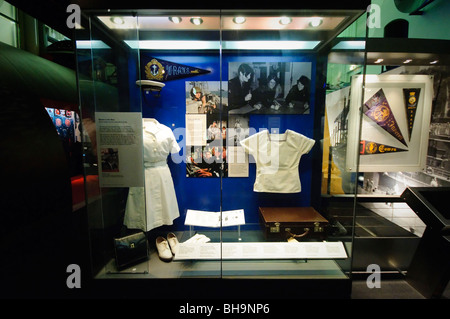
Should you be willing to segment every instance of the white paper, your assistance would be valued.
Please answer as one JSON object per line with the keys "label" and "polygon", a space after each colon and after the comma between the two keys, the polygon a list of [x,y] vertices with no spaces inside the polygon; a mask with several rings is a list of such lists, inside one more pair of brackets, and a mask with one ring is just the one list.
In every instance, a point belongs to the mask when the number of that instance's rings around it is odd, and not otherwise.
{"label": "white paper", "polygon": [[195,145],[197,146],[202,145],[206,145],[207,137],[206,124],[207,126],[206,118],[206,114],[186,114],[186,145]]}
{"label": "white paper", "polygon": [[205,260],[218,259],[228,260],[237,259],[251,260],[252,259],[344,259],[348,257],[342,242],[300,242],[296,243],[278,242],[251,242],[247,243],[239,242],[234,243],[226,243],[180,244],[178,252],[175,256],[174,260],[184,260],[201,259]]}
{"label": "white paper", "polygon": [[99,179],[101,187],[143,187],[144,185],[142,170],[137,168],[143,167],[143,145],[142,118],[141,113],[133,112],[96,112],[95,116],[97,145],[97,149],[99,160]]}
{"label": "white paper", "polygon": [[228,175],[228,177],[249,177],[249,172],[248,155],[245,151],[243,147],[229,146],[227,150]]}
{"label": "white paper", "polygon": [[186,214],[185,225],[197,226],[208,227],[220,227],[220,222],[219,215],[215,212],[205,211],[191,210],[187,210]]}
{"label": "white paper", "polygon": [[[185,225],[197,226],[206,227],[215,227],[213,228],[221,227],[241,225],[245,224],[245,218],[244,209],[239,210],[223,211],[222,214],[220,212],[216,212],[193,210],[187,210],[186,214]],[[222,215],[222,223],[220,218]]]}

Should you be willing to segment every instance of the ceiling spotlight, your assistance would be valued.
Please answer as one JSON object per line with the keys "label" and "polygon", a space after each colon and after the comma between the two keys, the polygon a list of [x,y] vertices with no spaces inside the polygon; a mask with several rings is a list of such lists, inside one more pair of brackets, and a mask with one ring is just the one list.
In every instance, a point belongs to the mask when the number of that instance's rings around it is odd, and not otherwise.
{"label": "ceiling spotlight", "polygon": [[404,63],[405,64],[412,62],[412,59],[408,59],[402,62]]}
{"label": "ceiling spotlight", "polygon": [[233,20],[234,23],[237,24],[243,24],[246,20],[246,18],[241,16],[237,16],[239,17],[234,17]]}
{"label": "ceiling spotlight", "polygon": [[177,24],[179,24],[182,20],[182,18],[180,17],[169,17],[169,20],[174,23]]}
{"label": "ceiling spotlight", "polygon": [[309,23],[310,26],[315,28],[316,27],[320,26],[323,22],[323,19],[318,17],[314,17],[314,19],[313,17]]}
{"label": "ceiling spotlight", "polygon": [[430,62],[430,64],[435,64],[439,62],[438,60],[433,60],[435,61]]}
{"label": "ceiling spotlight", "polygon": [[285,25],[290,24],[292,22],[292,18],[288,17],[281,17],[279,21],[280,24]]}
{"label": "ceiling spotlight", "polygon": [[120,17],[114,16],[116,17],[112,17],[110,18],[111,22],[113,22],[115,24],[121,25],[125,23],[124,19]]}
{"label": "ceiling spotlight", "polygon": [[376,64],[383,62],[384,60],[385,59],[380,59],[382,58],[378,59],[373,63],[378,63]]}
{"label": "ceiling spotlight", "polygon": [[194,17],[190,19],[190,22],[195,25],[201,25],[203,23],[203,19],[199,17]]}

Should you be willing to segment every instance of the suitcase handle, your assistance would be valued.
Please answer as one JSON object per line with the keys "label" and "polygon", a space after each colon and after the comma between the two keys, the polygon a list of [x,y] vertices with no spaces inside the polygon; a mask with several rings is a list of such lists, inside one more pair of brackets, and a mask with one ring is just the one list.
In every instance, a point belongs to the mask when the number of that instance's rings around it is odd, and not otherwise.
{"label": "suitcase handle", "polygon": [[309,232],[310,229],[308,228],[304,228],[305,232],[301,234],[292,234],[294,233],[290,232],[290,229],[286,229],[286,232],[292,237],[297,238],[306,236]]}

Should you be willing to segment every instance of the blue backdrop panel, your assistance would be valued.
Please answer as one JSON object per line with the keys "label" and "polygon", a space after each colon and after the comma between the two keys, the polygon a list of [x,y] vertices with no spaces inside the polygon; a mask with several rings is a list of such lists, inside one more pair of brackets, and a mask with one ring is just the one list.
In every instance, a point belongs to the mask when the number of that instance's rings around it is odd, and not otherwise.
{"label": "blue backdrop panel", "polygon": [[[228,81],[228,62],[311,62],[311,92],[310,113],[299,115],[271,115],[257,114],[249,116],[249,126],[256,130],[277,128],[282,134],[287,128],[313,139],[315,103],[314,104],[315,70],[316,64],[314,55],[282,54],[271,54],[267,52],[244,54],[223,53],[222,58],[222,70],[220,66],[221,61],[218,52],[207,54],[189,53],[183,52],[182,54],[141,51],[141,56],[145,55],[181,64],[208,70],[210,73],[182,79],[167,81],[159,97],[151,94],[142,94],[142,109],[143,117],[152,117],[173,130],[181,148],[180,154],[183,158],[186,154],[186,147],[184,136],[186,109],[186,81]],[[169,160],[169,166],[171,170],[181,216],[173,222],[177,229],[184,229],[185,214],[187,209],[211,211],[220,211],[222,202],[222,210],[244,209],[247,225],[251,226],[259,223],[258,206],[310,206],[311,193],[312,163],[311,152],[302,156],[299,167],[302,189],[301,193],[289,194],[274,194],[253,192],[253,186],[256,175],[256,168],[254,163],[249,163],[249,177],[243,178],[226,177],[222,179],[218,178],[198,178],[186,177],[186,167],[185,162],[175,163]],[[130,79],[130,85],[135,85],[135,79]],[[320,147],[320,143],[317,141],[313,148]],[[141,65],[141,74],[143,74],[144,65]]]}

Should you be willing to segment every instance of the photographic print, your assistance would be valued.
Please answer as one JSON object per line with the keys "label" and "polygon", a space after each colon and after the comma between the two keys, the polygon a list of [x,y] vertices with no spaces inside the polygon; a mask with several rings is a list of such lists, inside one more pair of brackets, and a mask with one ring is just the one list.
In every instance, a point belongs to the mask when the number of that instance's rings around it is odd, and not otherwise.
{"label": "photographic print", "polygon": [[228,94],[228,108],[229,114],[310,114],[311,81],[311,62],[229,62],[229,69]]}
{"label": "photographic print", "polygon": [[227,82],[222,82],[222,86],[220,81],[186,81],[186,113],[191,114],[219,114],[222,106],[226,108],[228,102],[227,93],[228,89],[227,86]]}
{"label": "photographic print", "polygon": [[221,177],[227,177],[228,173],[228,169],[226,161],[226,147],[221,145],[215,145],[210,144],[203,146],[191,146],[187,148],[186,163],[186,177],[214,178]]}
{"label": "photographic print", "polygon": [[228,125],[229,123],[227,134],[227,146],[240,146],[240,141],[243,140],[249,136],[249,117],[240,115],[230,115],[228,118]]}

